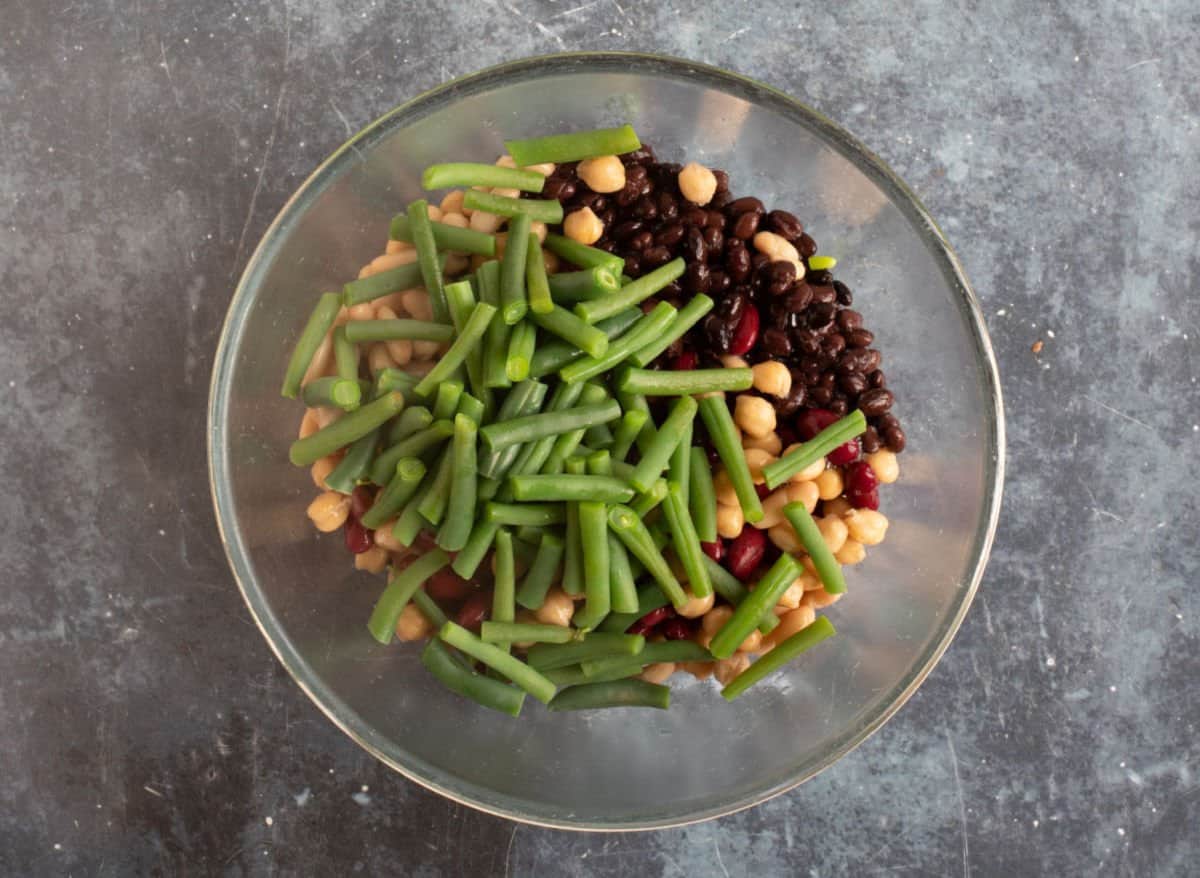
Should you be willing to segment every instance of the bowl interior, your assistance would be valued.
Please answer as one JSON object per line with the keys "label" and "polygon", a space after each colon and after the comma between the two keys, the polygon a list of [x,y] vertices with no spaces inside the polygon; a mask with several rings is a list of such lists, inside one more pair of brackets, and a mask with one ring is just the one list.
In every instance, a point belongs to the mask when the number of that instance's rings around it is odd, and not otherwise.
{"label": "bowl interior", "polygon": [[[751,804],[808,778],[863,739],[908,697],[944,649],[965,611],[985,561],[1000,495],[1002,425],[994,363],[974,300],[932,223],[897,180],[833,124],[765,87],[708,68],[641,56],[571,56],[516,63],[447,85],[378,121],[325,164],[288,205],[261,244],[234,300],[214,375],[211,446],[214,493],[232,565],[256,619],[283,662],[321,708],[362,745],[413,779],[469,804],[520,819],[578,828],[649,827],[708,817]],[[351,570],[339,535],[316,535],[303,512],[314,491],[308,472],[291,469],[285,456],[303,410],[277,394],[284,362],[318,292],[339,287],[385,246],[389,218],[417,195],[421,168],[439,160],[494,160],[503,138],[628,122],[667,160],[695,160],[730,171],[735,194],[752,194],[799,215],[825,252],[839,257],[838,276],[850,285],[880,348],[909,438],[900,483],[883,489],[883,508],[892,523],[887,540],[848,574],[849,594],[828,611],[840,634],[731,705],[721,700],[712,684],[675,677],[672,710],[550,714],[531,699],[517,721],[485,711],[443,690],[422,668],[412,644],[381,648],[367,634],[364,624],[383,581]]]}

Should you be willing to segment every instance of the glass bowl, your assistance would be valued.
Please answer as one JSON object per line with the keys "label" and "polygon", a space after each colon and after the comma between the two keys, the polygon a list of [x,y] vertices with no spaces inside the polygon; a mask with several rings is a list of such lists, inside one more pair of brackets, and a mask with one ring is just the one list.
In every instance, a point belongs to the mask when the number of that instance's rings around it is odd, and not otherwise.
{"label": "glass bowl", "polygon": [[[789,790],[837,760],[878,728],[912,695],[954,637],[982,575],[998,515],[1003,471],[1003,415],[995,360],[977,302],[948,243],[910,190],[861,144],[825,117],[768,86],[714,68],[663,57],[605,52],[533,58],[490,69],[438,87],[370,124],[323,163],[283,208],[249,262],[231,304],[216,358],[209,410],[209,457],[216,512],[231,566],[251,612],[278,658],[321,710],[361,746],[407,777],[458,802],[517,820],[576,830],[659,828],[724,815]],[[849,595],[827,611],[840,633],[731,704],[720,699],[714,684],[676,674],[670,711],[628,710],[551,714],[530,698],[519,720],[487,711],[443,689],[420,665],[416,644],[376,645],[364,625],[384,581],[353,570],[339,534],[319,536],[303,512],[315,491],[307,470],[292,469],[286,456],[303,410],[278,394],[286,357],[318,293],[337,288],[384,247],[390,217],[418,195],[422,168],[440,160],[495,160],[505,138],[623,123],[629,121],[665,160],[700,162],[729,170],[734,191],[798,213],[825,252],[841,258],[837,276],[849,284],[877,339],[908,437],[900,483],[883,488],[883,509],[892,521],[887,540],[848,573]]]}

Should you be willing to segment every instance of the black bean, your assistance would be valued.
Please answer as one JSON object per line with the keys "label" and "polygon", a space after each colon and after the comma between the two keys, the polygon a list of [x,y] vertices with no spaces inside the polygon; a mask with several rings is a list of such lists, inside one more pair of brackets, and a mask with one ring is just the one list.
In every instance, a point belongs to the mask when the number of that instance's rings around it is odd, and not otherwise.
{"label": "black bean", "polygon": [[658,215],[663,221],[668,222],[675,220],[679,214],[679,203],[677,198],[670,192],[660,192],[657,196]]}
{"label": "black bean", "polygon": [[735,327],[740,322],[741,316],[750,299],[743,288],[736,288],[715,305],[714,313],[729,321]]}
{"label": "black bean", "polygon": [[819,407],[828,407],[833,397],[833,393],[831,389],[819,386],[810,390],[808,394],[809,400],[815,405]]}
{"label": "black bean", "polygon": [[864,329],[855,329],[845,333],[846,344],[850,347],[863,348],[869,347],[872,343],[874,339],[873,333]]}
{"label": "black bean", "polygon": [[794,214],[783,210],[773,210],[765,217],[769,230],[778,234],[790,241],[794,241],[802,235],[804,230],[801,222]]}
{"label": "black bean", "polygon": [[849,412],[849,404],[845,398],[835,397],[828,405],[829,410],[834,414],[839,416],[843,416]]}
{"label": "black bean", "polygon": [[889,412],[874,419],[875,425],[881,434],[885,432],[889,429],[895,428],[900,426],[899,420],[894,414]]}
{"label": "black bean", "polygon": [[862,316],[859,312],[849,309],[845,309],[838,313],[837,321],[840,329],[844,332],[848,332],[862,327],[863,320]]}
{"label": "black bean", "polygon": [[788,310],[798,314],[806,309],[812,303],[812,291],[810,287],[802,281],[793,284],[789,289],[786,301]]}
{"label": "black bean", "polygon": [[881,370],[877,369],[870,373],[868,377],[871,388],[882,388],[886,387],[887,381],[885,373]]}
{"label": "black bean", "polygon": [[821,348],[821,338],[819,333],[806,329],[797,329],[792,335],[793,341],[802,354],[812,357],[819,353]]}
{"label": "black bean", "polygon": [[[781,261],[775,261],[768,264],[765,270],[767,287],[767,291],[774,296],[780,296],[789,291],[796,278],[796,268],[791,262]],[[745,216],[754,214],[742,214]]]}
{"label": "black bean", "polygon": [[612,230],[611,234],[614,239],[618,241],[623,241],[636,235],[644,230],[646,226],[645,222],[641,220],[627,220],[616,225]]}
{"label": "black bean", "polygon": [[682,285],[678,281],[674,281],[664,287],[660,294],[662,297],[670,302],[677,309],[682,306],[682,302],[680,301],[683,291]]}
{"label": "black bean", "polygon": [[684,240],[684,246],[683,253],[686,259],[691,262],[707,262],[708,250],[702,231],[697,226],[692,226],[688,230]]}
{"label": "black bean", "polygon": [[733,281],[740,282],[744,280],[749,276],[751,268],[751,256],[743,242],[735,238],[727,241],[724,253],[724,260],[727,272]]}
{"label": "black bean", "polygon": [[544,183],[541,197],[548,199],[554,199],[564,202],[570,200],[574,195],[576,191],[576,185],[571,181],[559,178],[550,178]]}
{"label": "black bean", "polygon": [[807,282],[814,286],[819,285],[830,286],[831,301],[836,301],[836,293],[832,288],[833,278],[831,272],[822,269],[818,270],[811,270],[810,268],[806,276]]}
{"label": "black bean", "polygon": [[728,191],[717,191],[710,201],[708,206],[717,209],[723,208],[729,201],[731,197]]}
{"label": "black bean", "polygon": [[865,356],[863,362],[863,367],[860,371],[869,373],[879,368],[881,363],[882,357],[881,353],[876,349],[869,348],[865,350]]}
{"label": "black bean", "polygon": [[867,355],[866,349],[858,348],[851,348],[843,352],[838,359],[836,368],[838,373],[843,375],[851,373],[866,373],[870,370],[865,368]]}
{"label": "black bean", "polygon": [[730,233],[733,237],[744,240],[751,238],[758,229],[761,215],[751,210],[737,215],[730,221]]}
{"label": "black bean", "polygon": [[672,260],[672,255],[669,249],[661,246],[654,246],[642,251],[641,258],[643,269],[647,271],[657,268]]}
{"label": "black bean", "polygon": [[895,399],[889,390],[882,388],[868,390],[859,397],[858,406],[866,417],[876,417],[884,414],[889,411]]}
{"label": "black bean", "polygon": [[726,171],[719,169],[711,169],[716,179],[717,187],[716,191],[721,192],[729,192],[729,175]]}
{"label": "black bean", "polygon": [[655,156],[652,148],[646,144],[642,144],[638,149],[631,152],[620,155],[619,158],[627,165],[642,165],[655,162]]}
{"label": "black bean", "polygon": [[791,352],[792,347],[791,342],[786,332],[782,329],[772,328],[764,331],[761,337],[761,345],[770,356],[780,358],[788,356]]}
{"label": "black bean", "polygon": [[616,218],[616,208],[612,206],[607,206],[600,210],[595,210],[597,216],[602,222],[606,228],[610,227]]}
{"label": "black bean", "polygon": [[703,325],[705,336],[709,345],[715,352],[722,353],[728,351],[736,324],[731,322],[720,315],[715,313],[709,315],[705,320]]}
{"label": "black bean", "polygon": [[793,369],[791,387],[789,393],[785,398],[776,401],[775,406],[777,413],[784,416],[790,416],[800,409],[807,400],[807,389],[801,374]]}
{"label": "black bean", "polygon": [[862,451],[867,454],[871,454],[876,452],[882,447],[882,443],[878,433],[875,427],[869,426],[865,431],[861,438]]}
{"label": "black bean", "polygon": [[853,302],[853,295],[849,287],[840,281],[834,280],[833,285],[837,298],[838,305],[849,307]]}
{"label": "black bean", "polygon": [[624,272],[634,278],[639,277],[642,273],[642,263],[640,257],[634,254],[625,255],[625,261]]}
{"label": "black bean", "polygon": [[710,271],[710,279],[709,286],[710,294],[721,294],[730,289],[732,282],[729,276],[726,272],[712,268]]}
{"label": "black bean", "polygon": [[646,229],[631,237],[627,243],[628,248],[633,251],[641,251],[652,245],[653,241],[653,235],[650,230]]}
{"label": "black bean", "polygon": [[708,229],[722,230],[725,225],[725,215],[719,210],[708,210],[705,224]]}
{"label": "black bean", "polygon": [[684,236],[685,232],[685,228],[680,222],[674,222],[661,226],[654,234],[654,239],[657,244],[670,248],[677,246]]}
{"label": "black bean", "polygon": [[830,332],[825,338],[822,344],[822,354],[832,362],[839,356],[846,347],[846,340],[844,336],[836,332]]}
{"label": "black bean", "polygon": [[721,229],[708,226],[703,233],[703,237],[708,250],[709,255],[715,258],[719,258],[724,245],[724,237]]}
{"label": "black bean", "polygon": [[640,196],[640,192],[637,185],[627,185],[615,195],[613,199],[617,207],[627,208],[634,204]]}
{"label": "black bean", "polygon": [[807,233],[803,233],[795,243],[795,245],[801,257],[807,259],[812,256],[817,252],[817,243]]}
{"label": "black bean", "polygon": [[637,184],[639,184],[648,178],[648,174],[646,168],[640,165],[636,165],[626,169],[625,175],[627,184],[631,182]]}
{"label": "black bean", "polygon": [[842,375],[839,379],[838,384],[839,388],[853,398],[856,398],[868,389],[870,385],[868,379],[861,373],[856,372]]}
{"label": "black bean", "polygon": [[835,314],[835,309],[833,305],[829,303],[814,303],[807,309],[807,320],[809,328],[819,330],[829,326],[833,321]]}
{"label": "black bean", "polygon": [[765,209],[763,203],[757,198],[750,196],[746,196],[732,201],[727,205],[725,209],[728,214],[732,216],[748,211],[753,211],[761,215],[765,213]]}
{"label": "black bean", "polygon": [[658,214],[658,208],[654,199],[649,196],[641,196],[634,205],[633,210],[634,215],[644,220],[651,221],[657,218]]}
{"label": "black bean", "polygon": [[680,218],[686,226],[703,227],[707,224],[707,212],[703,209],[692,205],[681,210]]}
{"label": "black bean", "polygon": [[812,282],[811,277],[806,277],[806,281],[812,290],[814,303],[827,304],[832,305],[836,300],[836,295],[831,285],[819,285]]}
{"label": "black bean", "polygon": [[883,437],[885,443],[889,449],[895,453],[899,453],[903,451],[906,446],[906,436],[903,430],[898,425],[884,432]]}
{"label": "black bean", "polygon": [[760,252],[754,252],[751,256],[751,270],[756,272],[771,261],[766,254]]}
{"label": "black bean", "polygon": [[710,274],[708,266],[703,263],[689,263],[683,278],[683,286],[689,293],[696,294],[707,293],[709,288]]}

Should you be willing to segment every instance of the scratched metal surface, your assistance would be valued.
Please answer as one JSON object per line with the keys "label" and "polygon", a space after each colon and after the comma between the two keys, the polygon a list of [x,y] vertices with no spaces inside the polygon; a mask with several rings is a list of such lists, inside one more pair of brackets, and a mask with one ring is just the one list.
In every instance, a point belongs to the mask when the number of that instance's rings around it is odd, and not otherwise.
{"label": "scratched metal surface", "polygon": [[[463,14],[454,4],[144,0],[125,3],[6,3],[0,42],[0,399],[0,468],[7,484],[0,503],[0,707],[0,873],[30,875],[206,874],[623,875],[1185,873],[1194,867],[1200,819],[1197,494],[1189,463],[1200,434],[1195,361],[1200,183],[1198,7],[1193,3],[914,3],[898,16],[887,3],[853,0],[821,13],[786,3],[485,2]],[[214,344],[235,277],[267,223],[306,173],[351,132],[395,103],[451,76],[528,53],[603,48],[658,50],[730,67],[792,92],[844,123],[913,184],[957,246],[988,313],[1008,396],[1011,474],[996,552],[976,605],[949,653],[916,697],[881,733],[807,786],[751,811],[688,829],[630,836],[576,835],[522,827],[456,807],[389,773],[331,727],[283,673],[250,621],[225,565],[210,510],[204,461],[204,406]]]}

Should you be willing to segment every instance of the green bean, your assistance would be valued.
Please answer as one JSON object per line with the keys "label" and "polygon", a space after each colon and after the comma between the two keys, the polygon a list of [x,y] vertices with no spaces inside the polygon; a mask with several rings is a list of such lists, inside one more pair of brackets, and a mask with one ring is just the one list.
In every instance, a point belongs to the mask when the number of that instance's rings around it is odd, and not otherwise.
{"label": "green bean", "polygon": [[634,366],[646,367],[664,353],[668,347],[681,337],[715,306],[711,297],[698,293],[679,309],[677,317],[672,323],[668,331],[633,354],[629,359]]}
{"label": "green bean", "polygon": [[683,497],[678,482],[672,481],[668,485],[668,492],[663,504],[663,508],[670,532],[675,553],[687,575],[691,590],[696,597],[703,598],[713,593],[712,584],[702,560],[703,554],[693,522],[688,514],[686,501]]}
{"label": "green bean", "polygon": [[461,396],[464,391],[464,385],[459,380],[448,380],[439,385],[436,392],[432,412],[435,421],[452,419],[457,410]]}
{"label": "green bean", "polygon": [[602,502],[628,502],[633,498],[634,491],[619,479],[607,476],[587,475],[573,476],[559,475],[521,475],[511,477],[509,481],[515,501],[524,502],[556,502],[590,500]]}
{"label": "green bean", "polygon": [[418,535],[428,526],[426,520],[420,513],[420,505],[433,486],[433,480],[427,479],[421,483],[418,491],[400,512],[392,529],[392,535],[395,540],[406,547],[412,547]]}
{"label": "green bean", "polygon": [[651,577],[655,580],[676,609],[685,605],[688,599],[684,591],[642,520],[633,510],[625,506],[615,506],[610,511],[608,517],[609,525],[628,550],[645,568]]}
{"label": "green bean", "polygon": [[670,413],[657,432],[654,438],[642,452],[642,457],[629,481],[634,488],[640,491],[646,491],[666,468],[675,449],[694,420],[698,407],[697,401],[689,396],[679,397],[672,406]]}
{"label": "green bean", "polygon": [[492,423],[482,429],[481,434],[486,447],[493,450],[502,449],[510,445],[533,441],[547,436],[558,435],[576,429],[583,429],[598,423],[605,423],[620,417],[620,408],[614,399],[602,403],[580,406],[556,412],[549,412],[517,418],[504,423]]}
{"label": "green bean", "polygon": [[577,242],[563,235],[551,232],[547,234],[544,244],[545,248],[574,265],[582,269],[594,267],[602,267],[618,278],[624,269],[624,259],[607,251]]}
{"label": "green bean", "polygon": [[698,369],[682,371],[650,370],[625,368],[618,377],[616,386],[618,391],[653,396],[675,396],[723,391],[740,391],[749,389],[753,384],[753,374],[751,368],[733,368]]}
{"label": "green bean", "polygon": [[305,405],[311,407],[326,406],[352,410],[357,408],[362,398],[362,389],[358,379],[347,379],[331,376],[315,378],[304,386],[302,392],[302,399]]}
{"label": "green bean", "polygon": [[[425,169],[422,175],[422,189],[433,190],[455,187],[481,187],[515,189],[539,194],[544,186],[545,176],[536,171],[481,163],[456,162],[431,165]],[[538,164],[532,162],[523,164]]]}
{"label": "green bean", "polygon": [[429,294],[435,321],[439,323],[449,323],[449,313],[445,297],[443,274],[444,259],[439,258],[431,224],[428,214],[428,203],[423,199],[419,199],[408,205],[407,212],[413,244],[417,254],[417,260],[424,286]]}
{"label": "green bean", "polygon": [[399,369],[390,367],[379,370],[375,375],[376,395],[394,391],[400,391],[408,402],[414,401],[417,397],[415,390],[419,378]]}
{"label": "green bean", "polygon": [[732,701],[751,687],[799,655],[826,639],[835,635],[837,629],[823,616],[817,618],[814,622],[777,645],[768,653],[759,658],[745,670],[722,688],[721,695],[728,701]]}
{"label": "green bean", "polygon": [[619,127],[561,134],[525,139],[505,141],[505,147],[517,165],[523,167],[547,162],[562,163],[600,156],[617,155],[640,149],[641,144],[633,128],[627,124]]}
{"label": "green bean", "polygon": [[[516,448],[520,451],[508,474],[513,475],[535,474],[541,470],[552,451],[558,437],[548,436],[520,446],[510,446],[509,450]],[[552,412],[560,411],[573,407],[582,395],[585,385],[567,385],[560,383],[556,388],[547,406],[547,411]]]}
{"label": "green bean", "polygon": [[362,525],[369,529],[375,529],[397,514],[402,508],[416,493],[426,472],[426,467],[420,460],[412,458],[404,458],[397,464],[396,473],[376,498],[374,503],[361,519]]}
{"label": "green bean", "polygon": [[586,676],[591,677],[612,673],[621,668],[630,669],[633,674],[639,673],[642,667],[652,664],[670,662],[713,661],[713,656],[703,646],[693,640],[676,640],[647,644],[637,656],[631,657],[619,656],[581,661],[581,668]]}
{"label": "green bean", "polygon": [[439,549],[434,549],[417,559],[410,565],[391,579],[372,611],[367,627],[372,636],[381,644],[389,644],[394,636],[396,625],[405,606],[423,583],[449,563],[449,557]]}
{"label": "green bean", "polygon": [[438,546],[448,551],[459,551],[465,546],[473,525],[477,492],[477,458],[476,454],[477,422],[466,414],[457,414],[453,425],[455,430],[451,448],[447,453],[451,461],[448,493],[443,520],[437,539]]}
{"label": "green bean", "polygon": [[[510,328],[504,320],[492,320],[486,333],[482,352],[485,382],[489,387],[498,388],[511,386],[506,374],[506,361]],[[497,308],[501,307],[500,286],[500,263],[496,261],[489,261],[480,266],[476,274],[480,290],[480,300]]]}
{"label": "green bean", "polygon": [[721,660],[730,657],[761,620],[765,613],[774,608],[781,596],[803,571],[802,566],[791,555],[783,554],[771,567],[750,593],[736,608],[732,616],[712,639],[709,649],[712,654]]}
{"label": "green bean", "polygon": [[703,448],[693,447],[689,449],[690,460],[688,508],[699,539],[703,542],[715,542],[718,538],[716,523],[716,502],[712,476],[707,454]]}
{"label": "green bean", "polygon": [[638,608],[638,601],[636,584],[629,558],[623,544],[611,533],[607,533],[606,538],[608,545],[610,576],[610,608],[612,612],[623,613],[632,612]]}
{"label": "green bean", "polygon": [[448,503],[453,475],[453,452],[450,447],[442,452],[432,479],[429,482],[418,504],[418,512],[429,525],[436,527],[442,520]]}
{"label": "green bean", "polygon": [[527,659],[530,666],[539,670],[551,670],[593,659],[617,655],[632,656],[641,652],[645,645],[645,638],[641,635],[631,635],[620,633],[589,632],[566,644],[552,644],[536,645],[530,648]]}
{"label": "green bean", "polygon": [[[563,219],[563,209],[561,203],[556,200],[524,199],[501,196],[470,189],[464,193],[463,207],[469,210],[479,211],[512,218],[526,216],[531,220],[551,224],[561,223]],[[508,246],[512,245],[512,235],[508,239]]]}
{"label": "green bean", "polygon": [[[477,301],[470,280],[446,284],[445,291],[448,306],[455,331],[462,333]],[[491,412],[493,405],[491,389],[486,384],[484,373],[482,345],[476,345],[469,353],[465,361],[465,365],[469,385],[473,394],[484,403],[485,410]]]}
{"label": "green bean", "polygon": [[[450,251],[494,257],[496,252],[496,240],[495,236],[467,228],[462,228],[431,220],[431,227],[435,244],[440,251]],[[410,222],[405,214],[398,214],[391,220],[389,237],[393,240],[411,242],[413,238]]]}
{"label": "green bean", "polygon": [[625,285],[618,291],[603,298],[581,302],[575,306],[575,313],[590,324],[637,305],[681,277],[687,266],[683,258],[679,257]]}
{"label": "green bean", "polygon": [[609,450],[615,461],[624,461],[632,447],[638,435],[649,418],[648,414],[641,411],[629,410],[624,413],[614,432],[614,443]]}
{"label": "green bean", "polygon": [[527,525],[538,527],[564,523],[565,519],[565,511],[560,504],[543,503],[539,504],[525,503],[517,504],[492,501],[486,504],[484,514],[487,519],[498,524],[514,526]]}
{"label": "green bean", "polygon": [[515,538],[526,542],[536,547],[540,542],[543,534],[552,531],[548,531],[542,528],[528,525],[523,525],[516,528],[514,534]]}
{"label": "green bean", "polygon": [[422,286],[421,266],[415,262],[381,272],[346,283],[343,287],[341,303],[347,307],[376,299],[389,294]]}
{"label": "green bean", "polygon": [[588,379],[611,370],[640,347],[664,330],[675,319],[676,310],[666,302],[660,302],[653,311],[643,317],[631,328],[610,343],[608,349],[602,357],[585,357],[564,367],[560,372],[562,379],[569,383]]}
{"label": "green bean", "polygon": [[571,628],[551,624],[484,621],[481,628],[481,639],[486,642],[502,644],[509,643],[550,643],[557,644],[568,643],[576,637],[576,633]]}
{"label": "green bean", "polygon": [[[555,305],[552,295],[540,241],[531,233],[528,239],[526,259],[526,286],[530,311],[536,314],[547,314],[553,311]],[[513,233],[510,229],[510,238]]]}
{"label": "green bean", "polygon": [[500,276],[500,312],[502,320],[511,326],[519,323],[528,311],[528,303],[526,285],[526,265],[531,221],[528,215],[520,214],[510,220],[506,249],[501,261]]}
{"label": "green bean", "polygon": [[299,395],[303,379],[324,339],[326,334],[332,326],[340,310],[341,304],[339,296],[335,293],[326,293],[321,296],[309,317],[289,360],[282,386],[281,393],[284,397],[294,399]]}
{"label": "green bean", "polygon": [[[423,589],[419,589],[412,595],[412,601],[433,627],[437,630],[449,620],[438,604]],[[435,640],[431,642],[439,642]]]}
{"label": "green bean", "polygon": [[[556,436],[553,440],[551,449],[545,459],[540,471],[546,474],[560,473],[564,469],[566,460],[571,457],[581,442],[586,432],[586,427],[579,427]],[[583,405],[598,405],[608,400],[608,391],[598,384],[589,383],[581,386],[580,400]]]}
{"label": "green bean", "polygon": [[583,565],[585,576],[585,603],[583,609],[575,614],[572,624],[581,629],[595,628],[611,610],[611,592],[610,559],[607,540],[606,507],[602,502],[582,501],[578,506]]}
{"label": "green bean", "polygon": [[573,345],[591,357],[601,357],[607,352],[609,345],[608,336],[597,327],[588,325],[572,313],[557,305],[553,305],[550,313],[534,314],[532,319],[538,326]]}
{"label": "green bean", "polygon": [[617,397],[624,411],[636,411],[644,413],[647,419],[635,440],[637,447],[641,451],[648,447],[657,433],[657,429],[651,417],[649,405],[643,395],[618,392]]}
{"label": "green bean", "polygon": [[[564,554],[564,540],[552,532],[546,531],[541,534],[538,550],[533,562],[526,572],[525,577],[516,596],[516,602],[527,609],[536,610],[541,607],[550,588],[558,573]],[[525,640],[525,638],[515,638],[515,640]]]}
{"label": "green bean", "polygon": [[421,660],[432,675],[448,689],[483,706],[515,717],[519,715],[526,693],[503,682],[478,674],[453,657],[443,642],[435,639],[430,641],[422,651]]}
{"label": "green bean", "polygon": [[[564,341],[556,341],[539,345],[531,364],[531,376],[541,377],[560,370],[567,365],[586,356],[586,352],[574,345]],[[603,331],[610,344],[612,340],[638,321],[642,316],[642,312],[635,307],[607,320],[598,322],[593,328]]]}
{"label": "green bean", "polygon": [[667,686],[651,683],[638,679],[628,679],[571,686],[560,691],[548,705],[548,709],[553,711],[586,710],[627,707],[644,707],[667,710],[670,703],[670,690]]}
{"label": "green bean", "polygon": [[637,590],[638,603],[636,611],[625,613],[612,613],[595,629],[600,632],[611,632],[624,633],[629,627],[651,611],[666,606],[669,602],[668,598],[656,584],[649,584]]}
{"label": "green bean", "polygon": [[359,480],[366,476],[375,456],[382,428],[376,428],[351,444],[336,467],[324,480],[325,488],[347,494],[352,493]]}
{"label": "green bean", "polygon": [[685,510],[689,505],[691,454],[694,431],[694,421],[686,427],[685,432],[672,454],[668,464],[668,480],[678,483]]}
{"label": "green bean", "polygon": [[403,394],[392,392],[382,396],[308,436],[292,443],[289,452],[290,461],[297,466],[309,466],[317,460],[340,449],[371,432],[401,411],[404,404]]}
{"label": "green bean", "polygon": [[644,518],[665,499],[668,489],[666,479],[658,478],[647,491],[638,493],[635,499],[629,506],[640,518]]}
{"label": "green bean", "polygon": [[621,287],[619,271],[614,271],[605,266],[597,266],[573,272],[557,273],[549,278],[549,287],[555,302],[564,305],[574,305],[584,301],[601,298],[616,293]]}
{"label": "green bean", "polygon": [[356,345],[348,340],[346,334],[346,326],[335,327],[332,337],[332,343],[337,376],[343,379],[357,381],[359,377],[359,351]]}
{"label": "green bean", "polygon": [[[513,622],[515,617],[515,567],[513,538],[508,530],[501,528],[497,533],[495,539],[493,600],[490,617],[497,622]],[[503,648],[509,648],[506,643]]]}
{"label": "green bean", "polygon": [[862,434],[866,429],[866,418],[860,410],[856,410],[822,430],[813,438],[777,460],[763,467],[763,474],[769,488],[773,489],[833,451],[841,445]]}
{"label": "green bean", "polygon": [[783,510],[784,515],[793,528],[811,558],[817,575],[825,587],[825,591],[831,594],[845,593],[846,585],[840,564],[834,556],[811,515],[802,503],[794,502],[786,505]]}
{"label": "green bean", "polygon": [[394,422],[389,430],[387,437],[388,444],[392,445],[430,426],[434,420],[433,416],[429,409],[423,406],[413,406],[405,409]]}
{"label": "green bean", "polygon": [[467,580],[474,575],[482,561],[493,544],[495,536],[499,529],[499,524],[488,520],[485,516],[480,515],[476,520],[466,545],[455,557],[452,567],[455,573]]}
{"label": "green bean", "polygon": [[413,434],[388,448],[377,457],[370,471],[370,480],[377,485],[386,485],[391,479],[400,460],[407,457],[420,457],[433,448],[445,442],[453,433],[453,423],[448,420],[437,420],[425,429]]}
{"label": "green bean", "polygon": [[[562,586],[566,593],[573,596],[584,593],[585,574],[583,564],[582,547],[578,511],[579,501],[566,503],[565,547],[564,552]],[[585,461],[573,458],[564,462],[568,477],[582,476],[585,471]],[[569,385],[560,385],[560,388],[572,387]],[[574,385],[582,389],[584,385]]]}
{"label": "green bean", "polygon": [[[496,421],[503,422],[519,416],[536,413],[540,410],[547,391],[547,385],[534,380],[526,380],[513,387],[506,395],[496,415]],[[521,450],[521,446],[514,445],[502,451],[486,453],[481,457],[479,469],[483,476],[499,480],[512,468]]]}
{"label": "green bean", "polygon": [[439,636],[443,641],[487,665],[542,702],[547,704],[554,696],[556,687],[536,670],[493,645],[484,642],[470,632],[453,622],[448,622],[439,630]]}
{"label": "green bean", "polygon": [[454,335],[454,327],[446,324],[409,319],[398,318],[394,319],[360,320],[352,321],[342,328],[348,341],[356,344],[405,339],[438,342],[448,342]]}
{"label": "green bean", "polygon": [[583,438],[583,442],[595,449],[608,451],[606,450],[612,446],[615,440],[612,432],[609,428],[607,424],[600,424],[586,429]]}
{"label": "green bean", "polygon": [[463,363],[468,355],[482,339],[488,325],[496,315],[496,309],[483,301],[476,305],[458,337],[437,363],[416,386],[415,391],[418,395],[426,395],[453,374]]}
{"label": "green bean", "polygon": [[517,382],[524,380],[529,377],[530,362],[536,347],[536,329],[533,323],[526,321],[522,321],[513,327],[510,335],[505,367],[507,376],[510,381]]}
{"label": "green bean", "polygon": [[739,433],[730,414],[723,395],[705,396],[700,402],[699,411],[712,443],[724,465],[741,507],[746,521],[752,524],[762,520],[763,510],[746,460]]}

